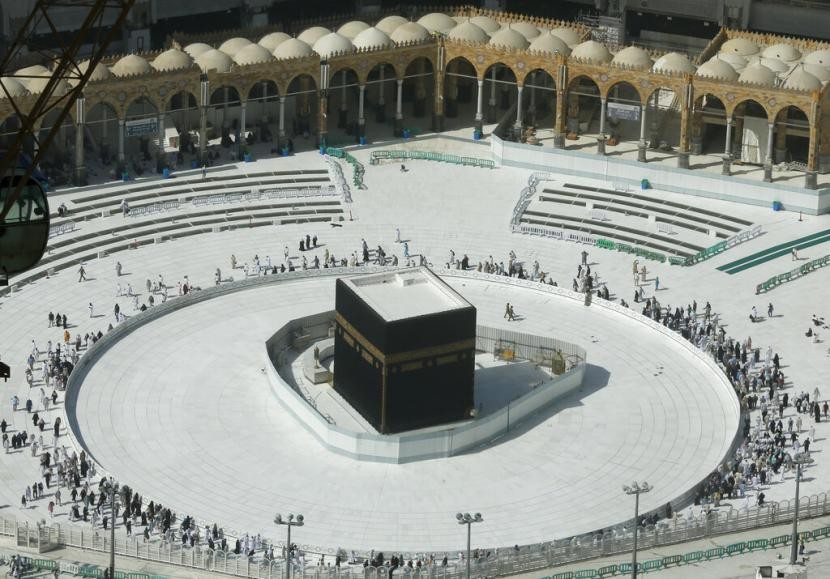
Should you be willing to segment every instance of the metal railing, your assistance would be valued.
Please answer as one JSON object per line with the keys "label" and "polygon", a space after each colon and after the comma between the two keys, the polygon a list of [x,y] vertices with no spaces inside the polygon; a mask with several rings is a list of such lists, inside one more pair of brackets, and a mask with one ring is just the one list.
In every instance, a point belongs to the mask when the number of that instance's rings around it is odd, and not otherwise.
{"label": "metal railing", "polygon": [[66,222],[50,226],[49,233],[49,238],[50,238],[70,232],[74,231],[76,225],[74,221],[68,221]]}
{"label": "metal railing", "polygon": [[797,279],[806,275],[817,269],[830,265],[830,255],[827,255],[810,261],[788,272],[774,276],[756,286],[756,295],[765,292],[769,291],[782,284]]}
{"label": "metal railing", "polygon": [[193,206],[198,206],[260,201],[265,200],[316,197],[335,196],[339,194],[334,184],[317,187],[285,188],[266,189],[262,190],[257,189],[247,192],[234,192],[194,197],[191,201]]}
{"label": "metal railing", "polygon": [[172,200],[168,201],[163,201],[141,206],[131,207],[127,215],[130,217],[140,217],[166,211],[175,210],[179,209],[180,203],[178,200]]}
{"label": "metal railing", "polygon": [[762,234],[762,226],[758,225],[746,230],[742,231],[732,236],[725,240],[711,246],[685,259],[682,265],[689,266],[711,258],[720,253],[735,246],[755,238]]}

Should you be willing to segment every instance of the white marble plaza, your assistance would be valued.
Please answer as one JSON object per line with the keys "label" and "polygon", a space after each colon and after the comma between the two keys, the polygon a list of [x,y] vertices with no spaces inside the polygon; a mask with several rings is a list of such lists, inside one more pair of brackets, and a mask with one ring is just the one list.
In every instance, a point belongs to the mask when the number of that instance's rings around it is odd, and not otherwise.
{"label": "white marble plaza", "polygon": [[[546,332],[587,348],[590,363],[609,372],[607,385],[581,395],[534,429],[490,449],[432,465],[356,465],[324,453],[309,436],[280,417],[280,408],[262,385],[260,350],[239,336],[262,337],[286,317],[331,307],[333,282],[287,283],[272,300],[265,289],[200,304],[154,322],[108,353],[95,384],[99,392],[78,409],[83,439],[105,470],[178,511],[242,532],[253,531],[279,537],[271,520],[276,510],[304,512],[308,524],[297,533],[299,543],[329,547],[460,548],[465,537],[452,517],[456,510],[481,511],[486,521],[475,529],[477,545],[499,545],[541,541],[620,522],[631,516],[632,506],[619,487],[644,478],[656,487],[643,501],[644,508],[656,508],[682,493],[716,466],[729,442],[720,391],[673,352],[671,343],[629,323],[612,324],[608,318],[578,320],[599,315],[580,305],[564,316],[549,297],[533,291],[477,282],[458,288],[478,307],[481,322],[501,325],[504,302],[510,300],[523,318],[511,329]],[[476,263],[490,256],[505,262],[511,249],[527,264],[537,259],[558,284],[569,287],[584,246],[509,233],[510,213],[530,172],[516,169],[476,169],[426,162],[408,162],[406,174],[395,165],[369,166],[369,148],[353,152],[367,167],[364,190],[355,190],[341,229],[324,223],[283,225],[200,234],[87,260],[88,282],[79,283],[73,267],[0,298],[0,356],[12,366],[12,380],[2,385],[2,416],[15,430],[32,427],[26,412],[11,413],[10,396],[29,396],[22,369],[34,338],[42,349],[63,334],[46,326],[49,310],[67,314],[72,334],[107,330],[116,301],[128,316],[134,315],[130,299],[115,297],[116,283],[131,283],[145,304],[144,280],[162,275],[170,286],[187,277],[196,285],[211,286],[217,266],[228,276],[231,253],[242,263],[268,254],[279,264],[286,245],[296,263],[299,238],[316,233],[322,246],[307,256],[328,250],[339,258],[360,250],[361,238],[402,258],[402,248],[394,243],[396,227],[414,255],[423,254],[436,265],[446,262],[450,249]],[[779,352],[791,395],[819,387],[825,398],[830,364],[826,334],[816,343],[804,337],[812,313],[830,319],[826,298],[830,269],[820,270],[762,296],[754,296],[755,284],[795,266],[788,255],[730,276],[715,267],[768,247],[830,227],[830,216],[809,217],[697,198],[708,209],[732,214],[764,226],[764,235],[690,269],[648,262],[649,278],[660,276],[662,306],[711,301],[730,335]],[[25,451],[0,455],[0,505],[24,520],[48,518],[44,501],[18,511],[23,488],[39,478],[38,462]],[[589,247],[591,265],[616,298],[632,302],[631,259],[628,255]],[[816,426],[815,463],[807,469],[802,495],[826,491],[830,465],[822,453],[830,428],[823,421]],[[319,154],[313,152],[232,167],[226,172],[326,168]],[[486,145],[434,138],[405,146],[486,157]],[[57,241],[104,231],[130,221],[116,215],[79,222],[77,231]],[[794,493],[791,473],[763,489],[769,501],[786,499]],[[752,305],[763,311],[773,301],[777,317],[752,325],[747,316]],[[73,200],[89,193],[59,193],[52,198],[78,210]],[[801,258],[824,256],[830,249],[822,244],[801,252]],[[153,218],[173,217],[185,228],[190,208]],[[654,196],[689,203],[689,197],[653,190]],[[45,413],[49,422],[64,412],[61,404]],[[406,495],[400,480],[424,490]],[[66,508],[57,510],[56,520],[66,522]],[[117,260],[128,275],[115,277]],[[89,302],[102,317],[89,318]]]}
{"label": "white marble plaza", "polygon": [[738,411],[728,384],[716,372],[671,339],[620,314],[540,291],[506,285],[497,280],[444,279],[477,307],[479,324],[509,328],[518,324],[503,319],[503,302],[521,303],[522,330],[581,344],[589,351],[589,370],[582,390],[485,449],[450,458],[403,465],[369,464],[327,452],[273,399],[263,372],[263,342],[287,319],[333,308],[334,277],[298,283],[287,281],[271,287],[245,291],[184,308],[141,327],[109,349],[81,382],[76,409],[79,433],[95,459],[120,480],[129,480],[152,497],[209,520],[234,521],[235,527],[266,533],[272,528],[273,512],[301,511],[308,520],[300,539],[310,544],[369,550],[443,551],[459,548],[456,510],[484,512],[489,523],[477,540],[492,547],[531,543],[611,526],[627,517],[630,505],[620,500],[619,481],[645,477],[659,489],[646,498],[644,508],[656,508],[692,487],[724,458],[738,425]]}

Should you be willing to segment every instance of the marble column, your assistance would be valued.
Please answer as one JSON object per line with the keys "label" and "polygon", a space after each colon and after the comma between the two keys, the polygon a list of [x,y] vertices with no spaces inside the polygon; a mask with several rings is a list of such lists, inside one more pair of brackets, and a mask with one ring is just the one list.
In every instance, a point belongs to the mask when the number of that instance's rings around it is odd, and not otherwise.
{"label": "marble column", "polygon": [[400,137],[403,135],[403,120],[402,107],[403,85],[403,79],[397,79],[396,83],[397,87],[396,104],[396,110],[394,122],[394,132],[395,136]]}
{"label": "marble column", "polygon": [[522,97],[523,89],[523,85],[517,85],[517,101],[516,118],[515,127],[518,132],[521,132],[523,125]]}
{"label": "marble column", "polygon": [[774,123],[770,122],[768,125],[768,133],[767,148],[764,163],[764,181],[769,182],[773,181],[772,173],[773,171],[773,166],[774,136]]}
{"label": "marble column", "polygon": [[358,122],[359,137],[365,137],[366,132],[365,129],[364,102],[366,85],[359,85]]}
{"label": "marble column", "polygon": [[82,96],[76,100],[75,149],[75,156],[74,177],[75,185],[86,185],[86,173],[84,156],[85,108],[85,98]]}
{"label": "marble column", "polygon": [[607,110],[607,98],[603,97],[601,100],[601,104],[600,123],[598,141],[597,153],[603,155],[605,154],[605,142],[606,144],[605,126]]}
{"label": "marble column", "polygon": [[645,137],[647,122],[647,105],[641,105],[641,114],[640,133],[638,145],[638,162],[647,162],[647,157],[646,152],[647,148],[647,144]]}
{"label": "marble column", "polygon": [[723,160],[722,173],[724,175],[731,175],[732,143],[732,117],[728,116],[726,119],[726,129],[725,148]]}
{"label": "marble column", "polygon": [[478,91],[477,89],[477,106],[475,119],[474,130],[481,134],[483,131],[483,90],[484,80],[480,78],[477,82]]}

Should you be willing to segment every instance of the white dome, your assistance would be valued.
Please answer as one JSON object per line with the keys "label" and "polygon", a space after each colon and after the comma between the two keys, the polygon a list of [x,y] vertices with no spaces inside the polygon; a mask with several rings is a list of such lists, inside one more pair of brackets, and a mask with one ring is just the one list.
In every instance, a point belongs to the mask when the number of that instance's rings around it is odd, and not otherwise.
{"label": "white dome", "polygon": [[262,45],[252,43],[237,52],[233,59],[238,65],[252,65],[270,61],[274,59],[271,53]]}
{"label": "white dome", "polygon": [[493,34],[489,41],[489,44],[494,46],[524,50],[528,48],[530,44],[527,39],[519,32],[510,28],[502,28]]}
{"label": "white dome", "polygon": [[652,61],[648,53],[642,48],[634,46],[629,46],[617,52],[612,59],[612,63],[632,67],[638,69],[650,68],[652,65]]}
{"label": "white dome", "polygon": [[395,44],[387,34],[375,27],[370,27],[359,33],[353,40],[353,44],[356,49],[363,49],[384,48],[393,47]]}
{"label": "white dome", "polygon": [[724,60],[715,57],[701,65],[697,70],[696,75],[698,76],[733,82],[737,80],[739,76],[737,72],[729,63]]}
{"label": "white dome", "polygon": [[15,78],[9,77],[2,77],[0,80],[0,84],[5,90],[0,89],[0,98],[7,98],[6,92],[7,90],[11,97],[17,97],[26,95],[29,92],[22,82]]}
{"label": "white dome", "polygon": [[210,45],[203,43],[198,42],[187,45],[183,50],[193,58],[195,59],[202,54],[212,49]]}
{"label": "white dome", "polygon": [[445,14],[441,13],[430,13],[420,18],[417,22],[430,32],[437,32],[447,34],[457,25],[457,22]]}
{"label": "white dome", "polygon": [[264,47],[269,53],[273,53],[277,46],[283,42],[291,38],[291,36],[283,32],[273,32],[264,36],[259,40],[258,44]]}
{"label": "white dome", "polygon": [[193,64],[193,60],[191,56],[185,52],[176,48],[171,48],[158,55],[152,63],[153,68],[162,71],[170,71],[190,68]]}
{"label": "white dome", "polygon": [[117,61],[111,68],[112,72],[115,76],[122,77],[144,74],[151,72],[152,68],[147,60],[137,55],[132,54],[124,57]]}
{"label": "white dome", "polygon": [[777,73],[785,72],[789,70],[790,66],[784,62],[776,58],[764,57],[760,59],[760,64],[761,64]]}
{"label": "white dome", "polygon": [[815,76],[806,71],[802,68],[797,68],[787,79],[784,84],[784,88],[808,91],[819,90],[822,86],[822,82]]}
{"label": "white dome", "polygon": [[392,15],[382,18],[374,27],[391,36],[394,31],[400,26],[409,22],[406,18],[396,15]]}
{"label": "white dome", "polygon": [[803,69],[817,78],[822,82],[830,81],[830,68],[825,67],[817,64],[802,64],[798,66]]}
{"label": "white dome", "polygon": [[309,45],[298,38],[291,38],[279,44],[273,52],[273,56],[278,60],[298,58],[306,57],[313,54],[313,50]]}
{"label": "white dome", "polygon": [[655,62],[653,68],[654,71],[660,71],[672,73],[695,73],[695,67],[683,53],[671,52],[660,56]]}
{"label": "white dome", "polygon": [[552,54],[558,52],[568,56],[571,52],[571,51],[566,42],[552,33],[543,33],[532,41],[530,44],[529,49],[533,51],[544,52]]}
{"label": "white dome", "polygon": [[573,49],[571,56],[592,63],[607,63],[613,58],[607,48],[602,44],[591,39],[580,44]]}
{"label": "white dome", "polygon": [[763,50],[762,56],[766,58],[774,58],[786,62],[790,62],[797,61],[801,56],[800,51],[791,45],[784,43],[779,43],[768,47]]}
{"label": "white dome", "polygon": [[236,37],[225,41],[219,46],[219,50],[223,52],[232,58],[243,48],[253,43],[246,38]]}
{"label": "white dome", "polygon": [[327,58],[334,54],[353,51],[353,44],[349,39],[337,33],[333,32],[326,35],[315,42],[312,48],[321,58]]}
{"label": "white dome", "polygon": [[720,49],[721,52],[734,53],[744,56],[748,56],[759,52],[759,48],[756,44],[749,40],[744,38],[734,38],[724,42]]}
{"label": "white dome", "polygon": [[815,64],[830,67],[830,49],[822,49],[809,53],[804,59],[804,64]]}
{"label": "white dome", "polygon": [[395,42],[399,44],[407,42],[417,42],[429,39],[431,36],[430,32],[423,26],[415,22],[407,22],[398,27],[391,35],[391,39]]}
{"label": "white dome", "polygon": [[230,56],[222,51],[214,49],[212,49],[201,54],[195,59],[195,63],[201,68],[203,72],[207,72],[213,70],[220,73],[224,73],[229,71],[233,62]]}
{"label": "white dome", "polygon": [[[99,62],[89,79],[89,82],[93,82],[112,78],[113,74],[107,66],[100,62]],[[88,68],[90,62],[87,60],[80,63],[79,68],[81,73],[85,73]],[[78,83],[78,81],[74,79],[67,79],[70,86],[75,87]]]}
{"label": "white dome", "polygon": [[[52,74],[51,72],[47,72],[47,73],[38,78],[29,79],[27,87],[30,93],[37,94],[43,92],[51,78]],[[65,80],[61,78],[55,86],[53,96],[62,96],[71,90],[69,83]]]}
{"label": "white dome", "polygon": [[767,86],[774,86],[776,76],[774,72],[761,64],[754,64],[746,67],[741,73],[738,80],[744,83],[749,83]]}
{"label": "white dome", "polygon": [[[45,74],[50,74],[50,71],[45,67],[41,65],[34,65],[20,69],[15,72],[16,75],[35,76],[41,76]],[[26,78],[19,78],[18,80],[24,87],[28,87],[29,83],[36,79]]]}
{"label": "white dome", "polygon": [[523,21],[521,22],[510,23],[509,27],[523,35],[528,41],[532,41],[535,38],[541,34],[538,28],[532,24],[528,22]]}
{"label": "white dome", "polygon": [[332,32],[332,31],[324,27],[318,26],[314,26],[305,30],[296,37],[310,46],[313,46],[316,41]]}
{"label": "white dome", "polygon": [[370,25],[362,21],[350,21],[338,28],[337,33],[351,40],[352,40],[361,32],[371,27]]}
{"label": "white dome", "polygon": [[551,34],[558,37],[566,43],[569,47],[573,47],[579,44],[581,39],[577,31],[571,28],[566,28],[558,28],[551,31]]}
{"label": "white dome", "polygon": [[487,33],[482,29],[469,21],[459,24],[448,33],[447,38],[455,40],[469,42],[478,44],[485,43],[489,40]]}
{"label": "white dome", "polygon": [[736,53],[721,52],[715,57],[724,61],[734,68],[738,72],[742,71],[748,64],[747,58]]}
{"label": "white dome", "polygon": [[484,30],[488,35],[492,35],[500,29],[501,25],[493,19],[487,16],[475,16],[470,18],[470,22],[478,26]]}

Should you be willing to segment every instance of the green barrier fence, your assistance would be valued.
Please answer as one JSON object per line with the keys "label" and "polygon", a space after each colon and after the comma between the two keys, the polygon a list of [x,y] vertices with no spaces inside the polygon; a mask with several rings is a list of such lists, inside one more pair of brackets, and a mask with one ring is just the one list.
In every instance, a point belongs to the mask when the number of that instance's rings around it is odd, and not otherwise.
{"label": "green barrier fence", "polygon": [[324,152],[330,156],[343,159],[352,165],[353,171],[353,186],[360,188],[363,186],[363,178],[365,171],[364,166],[353,156],[345,150],[333,147],[327,147]]}
{"label": "green barrier fence", "polygon": [[764,293],[773,289],[779,285],[783,284],[808,274],[817,269],[830,265],[830,255],[826,255],[799,266],[797,269],[774,276],[756,286],[756,294]]}
{"label": "green barrier fence", "polygon": [[[646,573],[676,566],[696,564],[706,560],[719,559],[729,556],[739,555],[744,553],[789,545],[791,535],[787,534],[765,539],[758,539],[740,542],[723,547],[717,547],[702,551],[695,551],[680,555],[672,555],[658,559],[650,560],[637,564],[638,573]],[[605,566],[598,569],[586,569],[575,571],[568,571],[545,577],[541,579],[577,579],[600,578],[618,575],[631,575],[632,563],[620,563]],[[804,541],[823,539],[830,536],[830,526],[799,533],[799,537]]]}
{"label": "green barrier fence", "polygon": [[639,257],[657,261],[663,263],[667,261],[666,255],[640,247],[605,239],[599,239],[595,242],[595,246],[601,248],[620,251],[629,253],[633,253]]}
{"label": "green barrier fence", "polygon": [[425,151],[395,150],[383,150],[372,152],[370,158],[370,164],[377,164],[382,160],[427,160],[450,163],[458,165],[490,168],[494,168],[495,164],[492,160]]}

